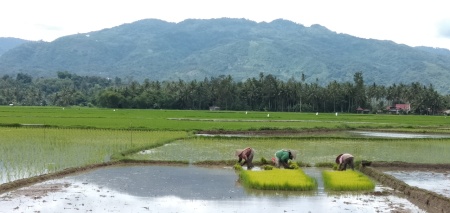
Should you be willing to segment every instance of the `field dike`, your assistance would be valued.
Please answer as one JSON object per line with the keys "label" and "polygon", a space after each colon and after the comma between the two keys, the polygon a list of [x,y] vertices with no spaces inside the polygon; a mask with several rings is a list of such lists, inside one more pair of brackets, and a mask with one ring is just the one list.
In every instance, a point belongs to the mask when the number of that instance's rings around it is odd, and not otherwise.
{"label": "field dike", "polygon": [[400,170],[411,169],[450,169],[450,164],[419,164],[415,163],[395,162],[366,162],[360,167],[360,171],[373,178],[382,184],[390,187],[397,191],[403,193],[407,198],[411,202],[420,207],[424,209],[428,212],[435,213],[450,213],[450,198],[444,196],[430,191],[413,186],[411,186],[400,180],[391,175],[382,172],[381,170],[384,168],[396,169]]}

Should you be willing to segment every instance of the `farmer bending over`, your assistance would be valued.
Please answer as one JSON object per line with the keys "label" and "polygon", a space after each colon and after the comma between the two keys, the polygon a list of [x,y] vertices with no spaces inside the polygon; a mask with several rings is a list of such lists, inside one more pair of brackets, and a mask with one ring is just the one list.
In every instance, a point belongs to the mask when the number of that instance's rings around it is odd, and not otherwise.
{"label": "farmer bending over", "polygon": [[336,159],[336,163],[339,164],[339,168],[337,169],[340,171],[342,171],[346,170],[348,164],[353,171],[354,169],[354,158],[351,154],[345,153],[343,154],[338,155]]}
{"label": "farmer bending over", "polygon": [[288,150],[280,150],[275,153],[275,155],[274,162],[276,167],[279,168],[280,168],[280,163],[284,168],[289,169],[290,169],[288,162],[290,160],[292,160],[296,158],[296,154],[294,151]]}
{"label": "farmer bending over", "polygon": [[[252,162],[254,155],[254,151],[252,148],[248,147],[244,149],[240,149],[236,150],[236,151],[235,155],[239,158],[238,163],[240,163],[241,166],[244,166],[246,163],[247,165],[247,169],[250,170],[255,166],[252,163]],[[242,160],[244,160],[245,161],[241,163]]]}

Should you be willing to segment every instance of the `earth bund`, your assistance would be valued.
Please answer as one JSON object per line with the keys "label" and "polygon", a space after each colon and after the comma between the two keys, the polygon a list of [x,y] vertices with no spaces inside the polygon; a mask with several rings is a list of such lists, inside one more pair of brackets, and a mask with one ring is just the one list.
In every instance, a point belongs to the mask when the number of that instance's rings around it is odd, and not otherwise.
{"label": "earth bund", "polygon": [[382,170],[387,168],[392,169],[404,170],[413,169],[442,170],[442,169],[449,170],[450,168],[450,164],[424,164],[400,162],[363,162],[363,166],[360,167],[361,172],[362,172],[378,181],[379,182],[384,185],[390,187],[399,192],[403,193],[407,198],[411,202],[428,211],[432,213],[450,213],[450,198],[444,196],[431,191],[406,184],[404,181],[398,179],[391,175],[384,173]]}

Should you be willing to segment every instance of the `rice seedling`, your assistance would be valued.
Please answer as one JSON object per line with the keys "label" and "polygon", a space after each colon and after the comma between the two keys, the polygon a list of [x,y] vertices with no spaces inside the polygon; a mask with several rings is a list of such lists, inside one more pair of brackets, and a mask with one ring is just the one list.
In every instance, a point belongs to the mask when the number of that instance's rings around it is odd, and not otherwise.
{"label": "rice seedling", "polygon": [[262,168],[264,170],[270,170],[274,169],[274,166],[268,165],[263,165]]}
{"label": "rice seedling", "polygon": [[233,166],[234,170],[238,171],[242,171],[243,170],[242,166],[238,163],[237,163]]}
{"label": "rice seedling", "polygon": [[375,183],[369,178],[363,174],[359,172],[351,170],[343,171],[331,171],[323,171],[323,175],[324,185],[326,189],[337,191],[348,191],[369,190],[373,190],[375,187]]}
{"label": "rice seedling", "polygon": [[0,125],[43,124],[54,127],[128,129],[165,130],[177,130],[181,131],[200,130],[248,130],[293,129],[332,129],[336,130],[362,128],[378,128],[396,129],[401,131],[440,132],[449,133],[448,121],[439,116],[399,116],[360,114],[342,114],[337,117],[332,113],[322,113],[319,117],[312,113],[284,112],[271,112],[270,118],[266,118],[267,112],[251,112],[247,114],[237,111],[219,111],[221,112],[182,110],[144,110],[122,109],[117,110],[109,109],[74,107],[63,108],[59,107],[14,107],[0,106]]}
{"label": "rice seedling", "polygon": [[[193,162],[210,160],[214,161],[225,160],[235,160],[234,150],[249,146],[255,149],[255,158],[259,159],[263,157],[266,159],[271,159],[276,151],[283,148],[288,148],[298,151],[296,162],[302,167],[322,162],[327,162],[331,166],[338,153],[349,152],[355,156],[355,162],[362,160],[375,161],[399,161],[415,163],[450,163],[450,158],[447,157],[450,149],[450,140],[446,139],[374,139],[366,138],[362,139],[310,138],[219,138],[196,137],[175,141],[169,144],[152,149],[151,153],[137,154],[129,157],[135,159],[160,160],[184,160]],[[177,153],[177,155],[171,155],[167,153]]]}
{"label": "rice seedling", "polygon": [[300,169],[272,169],[270,170],[257,171],[245,170],[241,170],[239,175],[241,182],[244,186],[255,189],[266,190],[296,190],[301,191],[312,190],[316,188],[317,184],[315,179],[308,176]]}
{"label": "rice seedling", "polygon": [[128,150],[140,150],[158,145],[162,145],[170,139],[185,137],[188,133],[184,132],[139,131],[119,130],[70,129],[42,128],[0,128],[0,170],[1,176],[0,183],[10,182],[14,180],[53,172],[62,170],[66,168],[82,166],[114,160],[114,156],[120,157],[122,153],[127,153]]}
{"label": "rice seedling", "polygon": [[336,165],[336,163],[332,162],[317,162],[319,163],[315,163],[314,166],[317,167],[321,167],[334,168]]}

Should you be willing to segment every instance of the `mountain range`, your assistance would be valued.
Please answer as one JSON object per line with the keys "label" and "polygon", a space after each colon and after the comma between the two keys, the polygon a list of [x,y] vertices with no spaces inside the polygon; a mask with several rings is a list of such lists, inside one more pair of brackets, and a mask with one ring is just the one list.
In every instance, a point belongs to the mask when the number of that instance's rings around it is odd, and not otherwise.
{"label": "mountain range", "polygon": [[112,78],[117,77],[140,81],[144,79],[163,81],[168,80],[201,80],[222,75],[230,75],[236,82],[259,76],[260,73],[270,74],[281,80],[295,79],[307,82],[317,82],[324,85],[332,81],[344,82],[348,81],[353,82],[353,77],[356,72],[362,72],[365,84],[390,85],[417,82],[426,85],[431,85],[442,94],[450,94],[450,50],[446,49],[426,47],[413,47],[384,40],[366,39],[331,31],[320,25],[306,26],[286,20],[280,19],[269,22],[256,22],[244,19],[219,18],[221,19],[188,19],[178,23],[173,23],[155,19],[146,19],[106,29],[61,37],[51,42],[37,41],[28,41],[10,38],[0,38],[0,74],[14,75],[18,73],[25,73],[35,77],[55,77],[58,71],[66,71],[80,75],[93,75]]}

